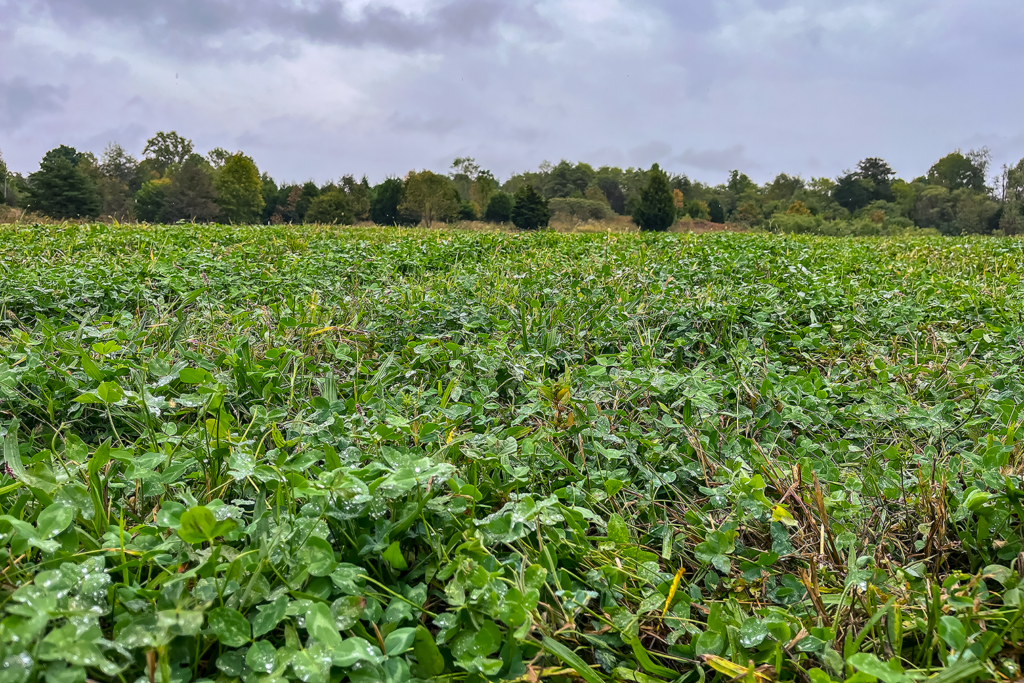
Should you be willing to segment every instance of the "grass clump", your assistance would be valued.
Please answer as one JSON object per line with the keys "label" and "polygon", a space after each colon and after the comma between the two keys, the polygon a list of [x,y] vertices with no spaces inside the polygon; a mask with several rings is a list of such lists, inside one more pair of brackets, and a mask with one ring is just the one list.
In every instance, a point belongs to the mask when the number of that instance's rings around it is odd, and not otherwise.
{"label": "grass clump", "polygon": [[537,681],[884,681],[1013,679],[1019,675],[1022,632],[1022,357],[1022,242],[1005,239],[829,239],[757,234],[562,234],[287,227],[24,225],[0,227],[0,422],[6,474],[0,480],[0,681]]}

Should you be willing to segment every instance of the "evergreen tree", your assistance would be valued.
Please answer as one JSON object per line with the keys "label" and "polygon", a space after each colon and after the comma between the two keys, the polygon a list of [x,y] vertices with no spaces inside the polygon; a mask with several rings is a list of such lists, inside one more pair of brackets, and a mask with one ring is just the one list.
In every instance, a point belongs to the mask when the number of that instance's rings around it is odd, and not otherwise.
{"label": "evergreen tree", "polygon": [[632,213],[633,221],[639,226],[642,231],[666,231],[675,221],[675,215],[676,211],[674,197],[666,175],[656,163],[650,169],[648,185],[641,190],[639,200]]}
{"label": "evergreen tree", "polygon": [[511,221],[518,229],[532,230],[548,226],[550,219],[550,211],[547,200],[534,189],[532,183],[526,183],[515,193],[514,204],[510,216]]}
{"label": "evergreen tree", "polygon": [[215,183],[217,194],[217,202],[221,209],[221,217],[228,222],[238,224],[254,223],[259,220],[265,203],[262,194],[262,183],[258,169],[252,159],[241,153],[237,153],[228,157],[224,164],[217,172]]}
{"label": "evergreen tree", "polygon": [[395,225],[401,222],[399,207],[403,198],[403,183],[400,179],[391,177],[372,188],[370,199],[370,220],[377,225]]}
{"label": "evergreen tree", "polygon": [[29,176],[29,209],[51,217],[60,219],[79,218],[94,218],[100,214],[102,199],[94,180],[85,173],[77,166],[82,157],[74,148],[62,146],[46,153],[41,163],[39,170]]}
{"label": "evergreen tree", "polygon": [[321,194],[311,202],[305,218],[306,222],[315,223],[352,225],[354,218],[350,200],[342,189],[335,188]]}
{"label": "evergreen tree", "polygon": [[507,193],[501,192],[492,196],[487,206],[484,217],[486,221],[494,223],[507,223],[511,221],[511,217],[514,204],[514,200],[513,196]]}
{"label": "evergreen tree", "polygon": [[189,160],[184,163],[171,179],[166,188],[161,220],[169,222],[180,220],[193,220],[199,222],[209,222],[221,211],[216,201],[217,193],[210,175],[200,164]]}

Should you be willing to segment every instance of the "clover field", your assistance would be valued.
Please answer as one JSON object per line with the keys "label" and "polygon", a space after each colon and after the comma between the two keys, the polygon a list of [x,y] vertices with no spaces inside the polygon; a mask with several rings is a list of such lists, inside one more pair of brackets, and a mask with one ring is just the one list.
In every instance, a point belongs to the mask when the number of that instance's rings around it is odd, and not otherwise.
{"label": "clover field", "polygon": [[808,682],[1014,680],[1024,658],[1024,373],[1024,241],[1009,239],[838,239],[747,234],[531,234],[367,228],[79,225],[0,226],[0,683],[111,681],[377,682],[434,681]]}

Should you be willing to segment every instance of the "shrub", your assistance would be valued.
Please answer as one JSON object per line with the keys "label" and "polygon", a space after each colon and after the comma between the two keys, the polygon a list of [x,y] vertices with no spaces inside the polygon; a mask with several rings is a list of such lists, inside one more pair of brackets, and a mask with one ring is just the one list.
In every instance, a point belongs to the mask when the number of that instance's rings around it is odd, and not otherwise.
{"label": "shrub", "polygon": [[607,202],[603,202],[589,199],[571,198],[558,198],[549,200],[549,206],[552,217],[577,221],[604,220],[612,218],[614,214]]}
{"label": "shrub", "polygon": [[548,226],[551,217],[548,201],[536,191],[531,183],[526,183],[515,193],[515,202],[511,214],[511,221],[518,229],[531,230]]}

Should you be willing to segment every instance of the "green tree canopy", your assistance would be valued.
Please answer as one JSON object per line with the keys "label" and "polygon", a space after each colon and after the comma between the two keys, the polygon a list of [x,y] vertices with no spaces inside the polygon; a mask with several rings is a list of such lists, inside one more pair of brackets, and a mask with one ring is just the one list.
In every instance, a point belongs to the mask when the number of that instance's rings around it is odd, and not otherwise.
{"label": "green tree canopy", "polygon": [[344,175],[341,181],[341,187],[348,198],[354,221],[364,221],[369,219],[370,209],[370,188],[365,174],[360,181],[356,181],[353,175]]}
{"label": "green tree canopy", "polygon": [[148,140],[143,150],[143,156],[154,161],[157,169],[162,175],[170,166],[182,164],[193,153],[194,147],[192,141],[179,135],[175,131],[167,132],[161,131]]}
{"label": "green tree canopy", "polygon": [[60,219],[81,218],[94,218],[100,214],[102,199],[94,180],[77,166],[83,157],[74,148],[63,145],[46,153],[37,171],[29,176],[29,209],[51,217]]}
{"label": "green tree canopy", "polygon": [[152,180],[146,181],[135,195],[135,210],[137,219],[148,222],[158,222],[163,218],[167,190],[171,182],[170,178],[159,178]]}
{"label": "green tree canopy", "polygon": [[395,225],[401,223],[401,217],[399,207],[402,202],[404,185],[400,178],[390,177],[372,188],[370,202],[370,218],[376,225]]}
{"label": "green tree canopy", "polygon": [[351,225],[354,221],[353,213],[350,199],[342,189],[334,188],[323,193],[313,199],[306,214],[306,222],[315,223]]}
{"label": "green tree canopy", "polygon": [[427,170],[411,172],[405,182],[405,191],[400,210],[429,226],[436,221],[447,221],[457,215],[459,204],[457,192],[446,177]]}
{"label": "green tree canopy", "polygon": [[512,212],[514,205],[514,196],[507,193],[499,192],[491,197],[485,210],[484,219],[489,222],[496,223],[507,223],[511,221]]}
{"label": "green tree canopy", "polygon": [[642,231],[666,231],[676,220],[676,209],[673,194],[666,175],[656,163],[650,170],[647,186],[641,190],[639,200],[632,213],[633,221],[639,226]]}
{"label": "green tree canopy", "polygon": [[240,152],[230,156],[218,171],[215,177],[215,185],[217,193],[217,201],[221,209],[221,218],[228,222],[238,224],[254,223],[258,221],[265,204],[262,194],[262,183],[258,169],[252,159]]}
{"label": "green tree canopy", "polygon": [[519,229],[532,230],[548,226],[551,217],[547,199],[535,190],[532,183],[524,183],[515,194],[514,203],[510,217],[512,223]]}
{"label": "green tree canopy", "polygon": [[985,191],[985,173],[984,169],[958,150],[942,158],[931,167],[927,174],[928,183],[941,186],[949,190],[954,190],[965,188],[981,192]]}
{"label": "green tree canopy", "polygon": [[721,203],[717,197],[712,197],[707,201],[709,218],[713,223],[724,224],[725,222],[725,215],[723,207]]}
{"label": "green tree canopy", "polygon": [[179,220],[193,220],[199,222],[208,222],[215,218],[221,210],[217,202],[217,192],[209,173],[204,169],[202,164],[190,159],[185,162],[174,174],[166,187],[161,220],[172,222]]}

